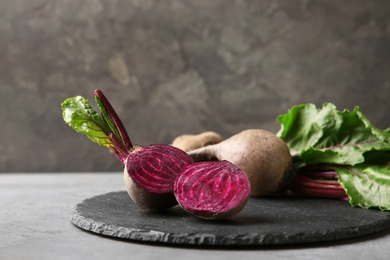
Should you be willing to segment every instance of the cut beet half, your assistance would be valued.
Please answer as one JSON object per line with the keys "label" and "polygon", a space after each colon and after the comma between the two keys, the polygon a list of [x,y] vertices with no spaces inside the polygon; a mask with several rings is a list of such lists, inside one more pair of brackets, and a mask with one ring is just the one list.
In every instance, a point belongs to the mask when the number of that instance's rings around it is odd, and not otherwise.
{"label": "cut beet half", "polygon": [[229,218],[239,213],[245,205],[249,196],[251,187],[246,173],[241,170],[228,161],[209,161],[207,162],[201,162],[188,165],[177,179],[174,188],[174,194],[178,202],[182,208],[192,214],[205,219],[222,219]]}
{"label": "cut beet half", "polygon": [[133,152],[130,153],[125,163],[126,168],[125,169],[129,175],[130,178],[139,186],[148,192],[157,193],[164,193],[173,192],[174,182],[179,175],[187,165],[193,163],[191,158],[184,151],[166,144],[153,144],[145,147],[135,146]]}

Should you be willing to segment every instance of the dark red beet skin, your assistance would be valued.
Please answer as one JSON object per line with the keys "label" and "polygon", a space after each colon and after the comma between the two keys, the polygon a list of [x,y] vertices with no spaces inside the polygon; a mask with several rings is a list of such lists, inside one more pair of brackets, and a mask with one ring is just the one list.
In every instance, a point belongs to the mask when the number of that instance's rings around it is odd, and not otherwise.
{"label": "dark red beet skin", "polygon": [[174,182],[178,176],[186,166],[193,163],[192,159],[188,154],[181,150],[172,146],[164,144],[153,144],[145,147],[135,146],[133,150],[129,155],[125,163],[127,172],[133,181],[148,192],[159,193],[164,193],[173,192]]}
{"label": "dark red beet skin", "polygon": [[192,214],[207,219],[212,219],[229,218],[240,212],[247,202],[250,192],[251,186],[246,173],[242,171],[231,163],[227,161],[210,161],[195,163],[187,166],[179,177],[175,180],[174,193],[176,198],[181,207]]}

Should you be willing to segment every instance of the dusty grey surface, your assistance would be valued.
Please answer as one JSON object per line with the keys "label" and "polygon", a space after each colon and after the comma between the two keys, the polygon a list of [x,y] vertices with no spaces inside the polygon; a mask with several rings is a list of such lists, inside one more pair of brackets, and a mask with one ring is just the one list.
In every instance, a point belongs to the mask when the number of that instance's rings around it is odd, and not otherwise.
{"label": "dusty grey surface", "polygon": [[121,173],[97,174],[93,173],[75,174],[33,174],[0,174],[0,259],[5,260],[32,259],[86,259],[167,259],[174,260],[185,259],[189,260],[202,259],[206,260],[213,259],[224,260],[247,259],[287,259],[291,260],[334,259],[388,259],[388,249],[390,242],[390,230],[359,238],[343,241],[305,245],[266,247],[259,249],[244,249],[240,250],[226,249],[214,249],[177,247],[134,243],[91,234],[83,231],[73,225],[69,220],[69,215],[73,207],[85,198],[123,189],[122,177]]}
{"label": "dusty grey surface", "polygon": [[86,199],[76,205],[70,215],[70,221],[77,226],[90,232],[131,241],[142,241],[175,245],[235,247],[246,246],[281,245],[333,241],[358,237],[390,228],[390,213],[377,210],[367,210],[351,207],[348,202],[339,200],[303,198],[304,197],[281,196],[270,198],[250,198],[244,209],[232,219],[217,221],[203,220],[190,215],[178,206],[162,212],[147,213],[139,209],[131,200],[126,191],[120,191],[103,194]]}
{"label": "dusty grey surface", "polygon": [[135,144],[168,143],[179,134],[214,130],[227,137],[247,128],[262,128],[273,131],[280,129],[274,119],[293,105],[310,102],[320,105],[325,102],[333,102],[341,109],[357,106],[380,128],[390,127],[390,73],[390,0],[289,0],[208,0],[186,1],[116,0],[110,1],[96,0],[68,1],[26,0],[10,1],[0,0],[0,155],[0,172],[119,171],[120,167],[113,156],[63,124],[59,105],[65,98],[80,94],[90,98],[95,87],[103,89],[118,110]]}

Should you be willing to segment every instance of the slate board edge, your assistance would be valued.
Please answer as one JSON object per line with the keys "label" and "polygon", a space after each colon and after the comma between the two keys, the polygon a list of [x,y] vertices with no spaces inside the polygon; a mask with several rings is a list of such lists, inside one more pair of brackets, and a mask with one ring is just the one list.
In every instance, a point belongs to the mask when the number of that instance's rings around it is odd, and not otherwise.
{"label": "slate board edge", "polygon": [[87,231],[106,236],[133,241],[163,243],[167,244],[182,245],[209,246],[246,246],[277,245],[300,244],[308,243],[325,242],[338,240],[349,239],[371,234],[389,228],[389,221],[382,220],[363,227],[350,228],[344,228],[327,231],[323,233],[320,232],[287,234],[286,233],[272,234],[252,233],[223,236],[219,236],[214,234],[202,233],[195,234],[183,233],[175,233],[163,232],[156,230],[121,227],[116,225],[99,222],[89,218],[85,218],[80,211],[77,204],[72,210],[70,214],[70,222],[80,228]]}

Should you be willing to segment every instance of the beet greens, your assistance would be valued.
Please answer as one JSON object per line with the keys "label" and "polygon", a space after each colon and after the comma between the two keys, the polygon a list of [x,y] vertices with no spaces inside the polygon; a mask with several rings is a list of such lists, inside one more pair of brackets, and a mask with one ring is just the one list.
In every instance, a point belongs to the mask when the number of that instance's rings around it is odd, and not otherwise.
{"label": "beet greens", "polygon": [[281,128],[277,135],[283,139],[289,147],[293,158],[295,173],[289,189],[297,193],[310,196],[338,198],[348,200],[351,205],[366,208],[378,208],[382,210],[390,210],[390,129],[382,130],[375,127],[360,111],[358,107],[351,111],[338,111],[333,104],[327,103],[318,110],[314,104],[304,104],[293,107],[285,114],[278,117],[278,122],[281,123]]}

